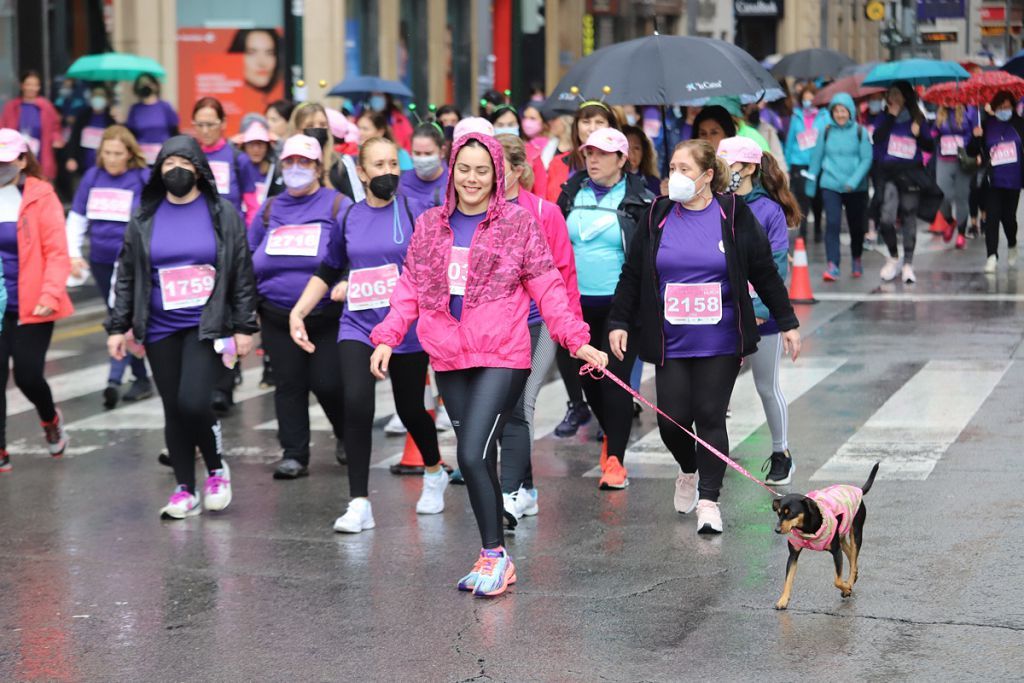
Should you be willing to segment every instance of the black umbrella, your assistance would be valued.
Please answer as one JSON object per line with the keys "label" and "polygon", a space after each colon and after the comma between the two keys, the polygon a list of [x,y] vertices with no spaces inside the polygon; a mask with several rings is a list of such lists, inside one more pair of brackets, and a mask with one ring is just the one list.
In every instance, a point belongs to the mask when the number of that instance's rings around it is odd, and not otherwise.
{"label": "black umbrella", "polygon": [[[583,99],[602,99],[609,104],[658,105],[668,106],[702,101],[715,96],[738,96],[747,101],[779,98],[783,92],[776,80],[749,54],[734,45],[715,39],[685,36],[654,35],[608,46],[578,61],[561,80],[542,107],[549,112],[574,112]],[[604,88],[611,88],[605,96]]]}
{"label": "black umbrella", "polygon": [[857,64],[854,60],[846,55],[831,49],[813,48],[803,50],[789,54],[779,61],[772,69],[772,74],[777,77],[792,77],[800,79],[811,79],[820,77],[835,78],[843,68]]}

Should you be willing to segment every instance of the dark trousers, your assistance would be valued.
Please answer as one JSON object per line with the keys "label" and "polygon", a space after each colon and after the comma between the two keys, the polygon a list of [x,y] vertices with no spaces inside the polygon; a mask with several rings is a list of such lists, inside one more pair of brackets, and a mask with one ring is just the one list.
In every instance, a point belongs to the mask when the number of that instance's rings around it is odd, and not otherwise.
{"label": "dark trousers", "polygon": [[866,191],[862,192],[839,193],[831,190],[823,189],[821,193],[827,219],[825,238],[827,260],[839,266],[840,260],[840,238],[842,215],[845,207],[851,240],[851,255],[853,259],[860,259],[863,251],[863,241],[866,228],[866,213],[868,198]]}
{"label": "dark trousers", "polygon": [[467,486],[471,504],[480,531],[483,548],[493,549],[503,545],[503,502],[497,468],[497,445],[498,439],[524,388],[529,370],[501,368],[473,368],[469,369],[434,373],[457,436],[457,461]]}
{"label": "dark trousers", "polygon": [[197,327],[179,331],[158,341],[147,344],[146,349],[155,382],[163,404],[165,419],[165,440],[177,483],[194,493],[196,484],[194,458],[196,448],[200,450],[208,471],[222,468],[222,441],[220,424],[213,413],[210,398],[214,383],[224,367],[220,355],[214,351],[212,340],[199,340]]}
{"label": "dark trousers", "polygon": [[[622,462],[629,438],[633,419],[633,400],[630,394],[616,384],[606,380],[597,380],[588,376],[582,378],[582,385],[588,401],[608,440],[608,455],[618,457]],[[637,355],[636,350],[638,344],[629,344],[630,351],[625,354],[624,360],[620,361],[611,354],[607,327],[607,317],[610,310],[609,306],[595,307],[582,306],[583,319],[590,327],[590,344],[609,353],[608,369],[619,378],[628,383]],[[582,361],[576,360],[577,371],[583,365]]]}
{"label": "dark trousers", "polygon": [[6,388],[12,359],[15,385],[35,407],[41,422],[51,422],[57,414],[50,388],[44,376],[45,358],[51,339],[54,327],[54,322],[19,325],[17,314],[7,312],[3,317],[3,329],[0,335],[0,387],[5,389],[0,399],[0,450],[6,449],[6,419],[7,413]]}
{"label": "dark trousers", "polygon": [[984,224],[987,256],[997,255],[999,243],[999,225],[1002,224],[1009,248],[1015,248],[1017,244],[1017,224],[1016,213],[1020,196],[1020,189],[1005,189],[990,186],[985,193],[984,209],[986,214]]}
{"label": "dark trousers", "polygon": [[[340,362],[344,400],[344,442],[348,464],[350,493],[352,497],[368,497],[368,480],[371,456],[376,380],[370,372],[370,359],[373,348],[359,341],[345,340],[338,343],[337,352]],[[432,467],[441,461],[435,425],[424,405],[424,391],[429,359],[425,352],[391,355],[388,370],[394,396],[396,412],[421,453],[425,465]]]}
{"label": "dark trousers", "polygon": [[[700,358],[684,358],[666,359],[665,364],[656,370],[656,386],[659,409],[724,454],[729,455],[729,443],[726,425],[726,413],[740,365],[737,356],[715,356]],[[660,434],[664,443],[673,455],[684,473],[699,472],[699,498],[717,502],[727,465],[703,446],[698,446],[693,438],[659,415],[658,420]]]}
{"label": "dark trousers", "polygon": [[275,372],[274,402],[278,425],[278,436],[284,459],[293,459],[308,466],[310,459],[310,436],[309,397],[311,392],[316,397],[332,426],[335,436],[341,441],[344,415],[341,368],[336,348],[339,319],[322,319],[316,316],[306,317],[305,324],[310,340],[316,348],[312,355],[302,349],[292,340],[285,318],[264,313],[261,317],[262,340],[264,348],[273,359]]}
{"label": "dark trousers", "polygon": [[[121,360],[111,359],[108,382],[116,384],[121,384],[126,369],[130,366],[135,379],[145,379],[147,375],[145,359],[136,357],[130,354],[126,354],[125,358]],[[90,261],[90,268],[98,290],[109,312],[110,308],[109,298],[112,285],[112,279],[115,265]]]}
{"label": "dark trousers", "polygon": [[568,351],[563,347],[559,345],[556,350],[556,363],[567,392],[569,400],[574,403],[582,402],[584,398],[581,379],[579,372],[580,365],[578,361],[572,357]]}
{"label": "dark trousers", "polygon": [[800,236],[806,238],[807,219],[809,215],[813,214],[815,221],[815,234],[822,234],[822,223],[823,199],[821,190],[813,197],[808,197],[805,192],[806,180],[800,172],[805,171],[810,167],[795,165],[790,167],[790,180],[791,188],[797,199],[801,212]]}

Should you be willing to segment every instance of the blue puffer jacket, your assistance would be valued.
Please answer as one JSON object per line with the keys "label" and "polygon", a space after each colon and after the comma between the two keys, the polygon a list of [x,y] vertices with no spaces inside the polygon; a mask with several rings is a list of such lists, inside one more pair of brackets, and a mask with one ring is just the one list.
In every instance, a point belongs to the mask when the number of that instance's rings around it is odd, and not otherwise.
{"label": "blue puffer jacket", "polygon": [[[801,150],[799,136],[807,130],[804,118],[804,109],[798,108],[792,115],[789,128],[784,147],[784,155],[789,166],[809,166],[812,157],[813,147]],[[818,138],[820,142],[820,133],[830,121],[828,111],[824,109],[819,109],[812,122],[812,127],[820,132]]]}
{"label": "blue puffer jacket", "polygon": [[811,161],[809,172],[813,179],[807,183],[807,194],[812,197],[817,187],[842,193],[867,191],[867,176],[872,164],[872,147],[871,136],[852,117],[856,110],[852,98],[847,93],[839,93],[831,101],[829,110],[838,105],[845,107],[851,114],[851,119],[843,126],[838,126],[834,122],[825,127],[820,136]]}

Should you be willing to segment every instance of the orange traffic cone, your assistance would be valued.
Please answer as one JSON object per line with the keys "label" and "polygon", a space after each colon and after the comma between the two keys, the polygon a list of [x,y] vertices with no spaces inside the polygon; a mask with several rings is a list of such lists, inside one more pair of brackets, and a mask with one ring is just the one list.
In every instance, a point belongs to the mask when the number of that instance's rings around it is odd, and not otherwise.
{"label": "orange traffic cone", "polygon": [[[423,474],[425,466],[421,453],[411,435],[408,433],[400,462],[389,467],[390,472],[397,475],[408,474]],[[424,405],[431,418],[435,418],[436,405],[430,383],[430,377],[428,373],[425,382]],[[442,461],[442,465],[449,473],[453,470]]]}
{"label": "orange traffic cone", "polygon": [[813,304],[818,302],[813,295],[804,238],[796,238],[794,249],[792,275],[789,295],[792,303],[803,304]]}
{"label": "orange traffic cone", "polygon": [[943,234],[947,232],[950,227],[941,210],[937,212],[937,213],[929,229],[929,233],[934,234]]}

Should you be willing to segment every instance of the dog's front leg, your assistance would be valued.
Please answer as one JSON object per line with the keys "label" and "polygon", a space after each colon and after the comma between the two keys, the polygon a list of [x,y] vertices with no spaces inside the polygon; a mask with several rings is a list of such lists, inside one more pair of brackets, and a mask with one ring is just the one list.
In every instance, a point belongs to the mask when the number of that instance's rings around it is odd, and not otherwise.
{"label": "dog's front leg", "polygon": [[797,561],[800,553],[800,549],[794,548],[791,544],[787,544],[789,548],[789,554],[787,562],[785,581],[782,595],[775,605],[776,610],[783,610],[787,608],[789,603],[797,568]]}

